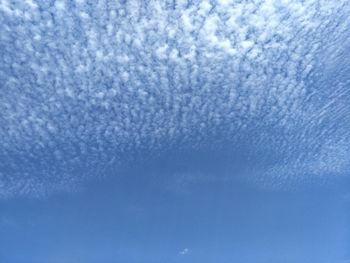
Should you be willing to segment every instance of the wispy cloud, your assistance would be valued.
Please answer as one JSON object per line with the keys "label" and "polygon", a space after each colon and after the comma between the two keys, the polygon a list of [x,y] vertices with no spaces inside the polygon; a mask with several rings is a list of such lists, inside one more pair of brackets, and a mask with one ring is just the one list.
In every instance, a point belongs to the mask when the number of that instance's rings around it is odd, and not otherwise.
{"label": "wispy cloud", "polygon": [[17,227],[17,225],[18,225],[16,221],[10,217],[6,216],[1,216],[0,219],[0,228],[8,228]]}
{"label": "wispy cloud", "polygon": [[187,248],[185,248],[178,253],[183,256],[189,253],[189,249]]}
{"label": "wispy cloud", "polygon": [[205,148],[225,147],[235,151],[243,150],[260,172],[260,176],[252,178],[253,182],[282,184],[289,179],[305,180],[305,175],[326,176],[344,174],[349,171],[350,130],[349,109],[349,52],[345,51],[349,46],[350,2],[346,0],[332,1],[321,0],[289,1],[262,0],[254,1],[206,1],[188,4],[183,1],[146,3],[142,1],[128,1],[124,4],[108,0],[95,2],[92,6],[84,0],[51,2],[38,0],[18,1],[2,0],[0,6],[0,196],[38,195],[69,188],[90,177],[100,177],[109,169],[114,170],[128,162],[156,156],[170,149],[189,151]]}

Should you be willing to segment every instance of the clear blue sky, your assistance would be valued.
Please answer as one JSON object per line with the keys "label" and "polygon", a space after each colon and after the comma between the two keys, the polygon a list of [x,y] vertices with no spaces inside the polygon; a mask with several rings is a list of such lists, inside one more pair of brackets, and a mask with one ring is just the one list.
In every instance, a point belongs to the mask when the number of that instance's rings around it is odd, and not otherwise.
{"label": "clear blue sky", "polygon": [[350,263],[350,2],[346,0],[230,0],[194,1],[34,0],[2,0],[0,4],[0,263],[116,263],[120,262],[141,263],[185,262],[218,263]]}
{"label": "clear blue sky", "polygon": [[19,199],[4,200],[0,202],[1,216],[0,228],[1,262],[31,263],[64,262],[138,262],[247,262],[267,262],[306,263],[310,262],[329,263],[344,263],[349,258],[350,234],[349,224],[350,216],[350,199],[343,194],[349,190],[349,182],[340,186],[325,188],[316,187],[292,192],[278,192],[259,190],[238,182],[226,183],[212,183],[203,182],[177,190],[168,190],[165,182],[140,178],[140,173],[144,174],[143,170],[114,180],[107,180],[102,183],[92,183],[83,192],[52,196],[43,200]]}

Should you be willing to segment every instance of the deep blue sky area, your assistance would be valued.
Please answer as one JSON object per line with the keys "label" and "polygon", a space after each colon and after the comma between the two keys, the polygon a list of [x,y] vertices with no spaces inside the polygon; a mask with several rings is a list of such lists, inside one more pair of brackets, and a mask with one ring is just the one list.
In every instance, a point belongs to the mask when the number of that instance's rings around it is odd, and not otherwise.
{"label": "deep blue sky area", "polygon": [[350,263],[350,0],[34,0],[0,0],[0,263]]}

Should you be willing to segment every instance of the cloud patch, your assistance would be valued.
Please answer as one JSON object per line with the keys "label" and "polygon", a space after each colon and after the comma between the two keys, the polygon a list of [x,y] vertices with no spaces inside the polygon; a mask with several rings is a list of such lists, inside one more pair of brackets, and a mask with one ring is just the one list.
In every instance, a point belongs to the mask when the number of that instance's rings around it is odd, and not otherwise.
{"label": "cloud patch", "polygon": [[179,252],[179,255],[183,256],[188,254],[189,253],[189,249],[187,248],[185,248]]}
{"label": "cloud patch", "polygon": [[349,173],[350,122],[349,117],[349,87],[350,77],[349,52],[350,5],[348,1],[305,0],[207,1],[166,1],[160,2],[128,1],[124,3],[108,0],[95,2],[87,0],[65,1],[16,1],[2,0],[0,7],[0,196],[39,195],[63,189],[73,189],[80,181],[103,176],[107,168],[117,168],[125,164],[159,156],[168,151],[183,151],[189,153],[204,149],[224,149],[234,153],[242,152],[260,174],[252,177],[254,182],[283,184],[288,179],[307,180],[308,176],[320,177],[341,175]]}

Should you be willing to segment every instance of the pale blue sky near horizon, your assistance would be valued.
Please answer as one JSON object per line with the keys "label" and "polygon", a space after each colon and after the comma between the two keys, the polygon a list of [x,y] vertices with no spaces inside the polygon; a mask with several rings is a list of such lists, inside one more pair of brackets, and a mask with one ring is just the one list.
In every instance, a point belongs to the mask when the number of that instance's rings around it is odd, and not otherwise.
{"label": "pale blue sky near horizon", "polygon": [[144,178],[140,180],[139,174],[145,171],[136,171],[135,174],[129,174],[116,179],[103,182],[91,182],[78,192],[66,194],[56,194],[43,199],[18,198],[0,201],[1,218],[0,225],[0,262],[32,263],[77,262],[175,262],[295,262],[344,263],[349,258],[350,234],[349,222],[350,218],[350,201],[348,196],[349,180],[344,180],[336,186],[313,186],[306,189],[294,191],[276,191],[257,189],[239,181],[228,183],[212,183],[204,182],[187,186],[185,191],[167,190],[164,184]]}

